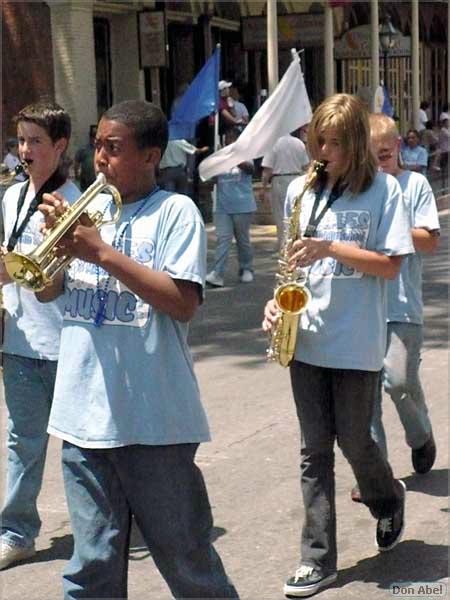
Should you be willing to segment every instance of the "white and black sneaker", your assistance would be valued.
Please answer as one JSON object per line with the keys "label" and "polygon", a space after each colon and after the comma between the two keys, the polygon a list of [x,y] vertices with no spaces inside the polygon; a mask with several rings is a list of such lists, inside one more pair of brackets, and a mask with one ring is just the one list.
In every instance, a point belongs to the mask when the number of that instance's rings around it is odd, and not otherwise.
{"label": "white and black sneaker", "polygon": [[335,572],[327,576],[323,575],[321,571],[313,567],[305,565],[301,565],[297,570],[294,576],[289,579],[285,584],[283,589],[284,593],[287,597],[305,597],[313,595],[322,588],[334,582],[337,577],[337,573]]}
{"label": "white and black sneaker", "polygon": [[205,280],[208,285],[212,287],[223,287],[224,285],[224,277],[218,274],[216,271],[213,270],[207,274]]}
{"label": "white and black sneaker", "polygon": [[389,516],[378,520],[376,532],[376,541],[379,551],[388,551],[395,547],[400,541],[404,532],[405,522],[405,513],[406,485],[402,480],[397,480],[398,484],[401,486],[402,500],[400,507]]}

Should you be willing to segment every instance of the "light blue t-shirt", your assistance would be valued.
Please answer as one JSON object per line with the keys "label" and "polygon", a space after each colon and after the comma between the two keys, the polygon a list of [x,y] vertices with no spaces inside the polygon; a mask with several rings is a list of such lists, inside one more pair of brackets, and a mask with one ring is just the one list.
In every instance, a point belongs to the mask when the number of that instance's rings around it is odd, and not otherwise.
{"label": "light blue t-shirt", "polygon": [[[307,268],[308,276],[307,286],[313,298],[301,316],[295,356],[296,360],[322,367],[376,371],[382,368],[386,342],[386,317],[385,282],[383,278],[365,274],[328,257],[315,262]],[[355,195],[346,192],[334,202],[318,226],[316,237],[349,243],[360,248],[379,252],[388,255],[405,255],[414,251],[411,237],[409,217],[402,196],[399,184],[394,177],[378,172],[372,184],[365,192]],[[302,197],[301,226],[303,232],[308,223],[316,193],[309,191]],[[286,202],[286,214],[290,214],[293,201],[303,188],[304,176],[293,181],[288,188]],[[323,196],[317,214],[319,214],[327,198]]]}
{"label": "light blue t-shirt", "polygon": [[[55,391],[48,432],[81,447],[92,448],[109,448],[135,444],[158,445],[201,442],[210,439],[206,416],[202,406],[187,340],[188,326],[151,307],[119,281],[101,269],[97,278],[97,265],[78,260],[73,263],[66,284],[64,321]],[[111,245],[117,231],[121,233],[128,222],[121,250],[142,265],[168,274],[173,278],[198,283],[203,289],[206,270],[206,238],[203,221],[196,207],[187,196],[159,191],[145,199],[125,205],[118,225],[101,227],[102,238]],[[98,305],[96,291],[107,287],[108,296],[105,321],[101,327],[94,327],[94,318]],[[97,199],[102,213],[106,204],[104,195]],[[132,217],[141,206],[139,217]]]}
{"label": "light blue t-shirt", "polygon": [[410,147],[406,145],[402,147],[401,154],[402,161],[406,165],[420,165],[427,168],[428,160],[428,152],[423,146],[419,145],[414,148],[410,148]]}
{"label": "light blue t-shirt", "polygon": [[253,192],[252,181],[252,175],[246,173],[237,166],[232,168],[230,172],[218,176],[217,185],[217,198],[215,212],[221,214],[231,214],[248,213],[256,211],[256,204]]}
{"label": "light blue t-shirt", "polygon": [[[63,304],[61,299],[45,304],[40,303],[33,292],[21,287],[14,282],[3,286],[3,295],[5,311],[5,322],[3,352],[29,358],[53,360],[58,360],[59,342],[62,325],[62,308]],[[19,239],[13,251],[28,254],[43,240],[40,229],[43,219],[41,212],[36,212],[32,216]],[[25,181],[8,188],[3,199],[3,212],[5,227],[5,241],[9,241],[17,216],[17,205],[21,188],[25,185]],[[79,190],[72,182],[68,181],[57,190],[66,198],[68,202],[72,203],[81,195]],[[19,216],[19,226],[22,221],[35,194],[27,193],[23,207]]]}
{"label": "light blue t-shirt", "polygon": [[[423,324],[422,279],[422,255],[419,251],[403,259],[399,275],[395,280],[387,282],[388,317],[388,321],[405,322]],[[406,204],[410,213],[411,228],[423,228],[429,231],[439,231],[438,211],[432,189],[426,177],[416,172],[405,171],[397,178],[400,184]]]}

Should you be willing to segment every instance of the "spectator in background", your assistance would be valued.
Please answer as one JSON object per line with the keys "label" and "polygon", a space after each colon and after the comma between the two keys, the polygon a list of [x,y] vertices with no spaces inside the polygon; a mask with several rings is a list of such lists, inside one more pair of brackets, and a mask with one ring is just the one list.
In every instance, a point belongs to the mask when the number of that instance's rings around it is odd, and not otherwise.
{"label": "spectator in background", "polygon": [[429,117],[427,113],[427,111],[429,107],[429,102],[425,101],[420,102],[419,115],[419,121],[418,130],[420,134],[424,131],[426,127],[426,123],[429,119]]}
{"label": "spectator in background", "polygon": [[[4,156],[3,163],[9,172],[14,171],[17,166],[21,164],[18,155],[18,145],[17,138],[8,138],[6,145],[7,154]],[[27,178],[23,173],[18,173],[14,178],[14,182],[23,181]]]}
{"label": "spectator in background", "polygon": [[428,153],[426,149],[419,144],[420,140],[420,136],[418,131],[414,129],[410,129],[407,133],[406,138],[406,145],[403,146],[401,153],[401,157],[403,165],[406,170],[414,171],[425,174],[428,163]]}
{"label": "spectator in background", "polygon": [[448,120],[449,116],[448,112],[449,108],[449,104],[447,103],[445,103],[442,107],[442,111],[439,117],[439,123],[443,122],[444,120]]}
{"label": "spectator in background", "polygon": [[441,171],[442,175],[442,186],[445,187],[448,183],[448,160],[450,140],[450,134],[448,126],[449,122],[448,115],[446,116],[446,112],[442,114],[447,117],[443,119],[440,124],[439,139],[440,162]]}
{"label": "spectator in background", "polygon": [[308,137],[309,123],[308,123],[299,128],[298,133],[299,131],[298,136],[299,138],[305,145],[306,150],[309,157],[307,141]]}
{"label": "spectator in background", "polygon": [[84,191],[95,181],[96,177],[94,166],[95,141],[97,130],[97,125],[91,125],[89,132],[89,143],[79,148],[76,152],[74,160],[74,167],[75,177],[79,184],[80,190]]}
{"label": "spectator in background", "polygon": [[428,169],[431,171],[440,171],[440,158],[439,141],[438,136],[434,130],[433,123],[430,119],[426,124],[426,128],[422,134],[422,144],[428,152]]}
{"label": "spectator in background", "polygon": [[272,212],[277,229],[278,249],[282,248],[282,243],[284,235],[284,206],[287,189],[292,180],[305,172],[309,164],[310,160],[306,150],[305,144],[299,139],[299,129],[290,134],[279,138],[270,152],[264,156],[262,163],[263,170],[262,175],[263,188],[265,193],[269,183],[272,183],[271,196],[271,204]]}
{"label": "spectator in background", "polygon": [[247,108],[245,104],[240,101],[241,97],[240,88],[239,84],[233,84],[230,88],[230,95],[234,102],[234,112],[237,119],[242,121],[242,123],[236,126],[241,132],[249,121],[249,113]]}
{"label": "spectator in background", "polygon": [[[217,242],[215,252],[215,262],[213,268],[206,276],[206,282],[212,287],[224,287],[224,277],[230,249],[234,235],[236,239],[238,253],[240,282],[249,283],[253,281],[253,252],[250,237],[250,227],[256,207],[252,184],[252,176],[254,169],[253,161],[246,161],[232,168],[229,172],[219,175],[217,179],[217,200],[214,212],[214,221],[216,230]],[[235,128],[227,131],[225,135],[225,145],[235,142],[241,133]]]}
{"label": "spectator in background", "polygon": [[167,145],[165,152],[160,162],[158,184],[162,189],[182,194],[188,194],[187,160],[189,155],[200,154],[207,152],[210,147],[206,146],[198,148],[182,138],[177,140],[170,140]]}
{"label": "spectator in background", "polygon": [[230,89],[233,83],[224,80],[220,80],[218,85],[220,94],[219,105],[219,135],[222,136],[230,129],[242,125],[242,120],[236,116],[233,99],[230,95]]}

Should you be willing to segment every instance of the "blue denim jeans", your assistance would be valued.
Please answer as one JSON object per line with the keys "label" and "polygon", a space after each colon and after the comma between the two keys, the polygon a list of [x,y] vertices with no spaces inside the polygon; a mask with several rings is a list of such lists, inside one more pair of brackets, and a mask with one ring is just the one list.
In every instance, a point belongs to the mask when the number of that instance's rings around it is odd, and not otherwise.
{"label": "blue denim jeans", "polygon": [[373,405],[379,378],[379,372],[324,368],[293,361],[290,368],[292,385],[301,431],[301,482],[305,513],[301,542],[301,563],[320,569],[326,575],[336,572],[337,558],[334,459],[334,446],[336,441],[352,469],[360,488],[363,501],[376,519],[387,516],[400,505],[401,495],[390,466],[371,436],[370,427]]}
{"label": "blue denim jeans", "polygon": [[131,517],[133,515],[157,566],[175,598],[238,598],[237,592],[226,576],[222,563],[211,542],[212,515],[202,474],[194,462],[197,444],[185,444],[166,446],[135,445],[109,449],[83,449],[64,441],[62,455],[65,487],[74,539],[74,553],[63,573],[64,598],[68,599],[127,598],[127,573]]}
{"label": "blue denim jeans", "polygon": [[40,530],[41,524],[37,509],[37,499],[41,488],[48,440],[47,428],[53,394],[57,362],[4,354],[3,377],[6,403],[8,411],[7,474],[6,496],[1,515],[1,536],[12,545],[31,547]]}
{"label": "blue denim jeans", "polygon": [[[419,370],[421,359],[420,353],[423,341],[423,327],[417,324],[397,322],[389,322],[387,329],[387,347],[382,374],[382,384],[386,393],[390,396],[394,403],[405,432],[406,442],[411,448],[416,449],[424,445],[430,437],[432,429],[424,394],[419,375]],[[387,452],[386,436],[382,420],[382,390],[380,384],[375,405],[371,428],[373,438],[387,458]]]}
{"label": "blue denim jeans", "polygon": [[233,214],[215,213],[214,218],[217,240],[215,252],[215,262],[213,270],[220,275],[223,276],[225,272],[229,253],[234,235],[236,239],[240,271],[247,270],[253,271],[253,252],[250,239],[250,227],[254,213],[239,213]]}

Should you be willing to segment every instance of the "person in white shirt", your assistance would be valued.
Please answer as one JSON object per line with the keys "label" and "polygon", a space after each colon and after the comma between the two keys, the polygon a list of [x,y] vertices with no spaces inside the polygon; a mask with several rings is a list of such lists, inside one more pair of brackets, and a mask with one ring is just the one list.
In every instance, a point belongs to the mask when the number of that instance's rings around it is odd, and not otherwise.
{"label": "person in white shirt", "polygon": [[299,129],[290,134],[279,138],[270,152],[264,156],[262,163],[263,170],[262,175],[263,188],[265,192],[269,183],[272,183],[271,196],[271,204],[273,217],[277,228],[278,249],[282,247],[282,243],[284,235],[284,206],[287,189],[292,180],[305,172],[308,166],[310,161],[305,145],[298,137]]}
{"label": "person in white shirt", "polygon": [[426,123],[429,119],[427,112],[428,108],[429,108],[429,104],[427,101],[423,101],[420,103],[419,116],[419,124],[417,129],[420,132],[424,131],[426,127]]}
{"label": "person in white shirt", "polygon": [[158,184],[163,190],[176,192],[182,194],[187,194],[188,190],[187,165],[188,155],[204,153],[210,150],[208,146],[198,148],[187,141],[183,139],[178,139],[169,141],[165,152],[161,160],[159,170]]}

